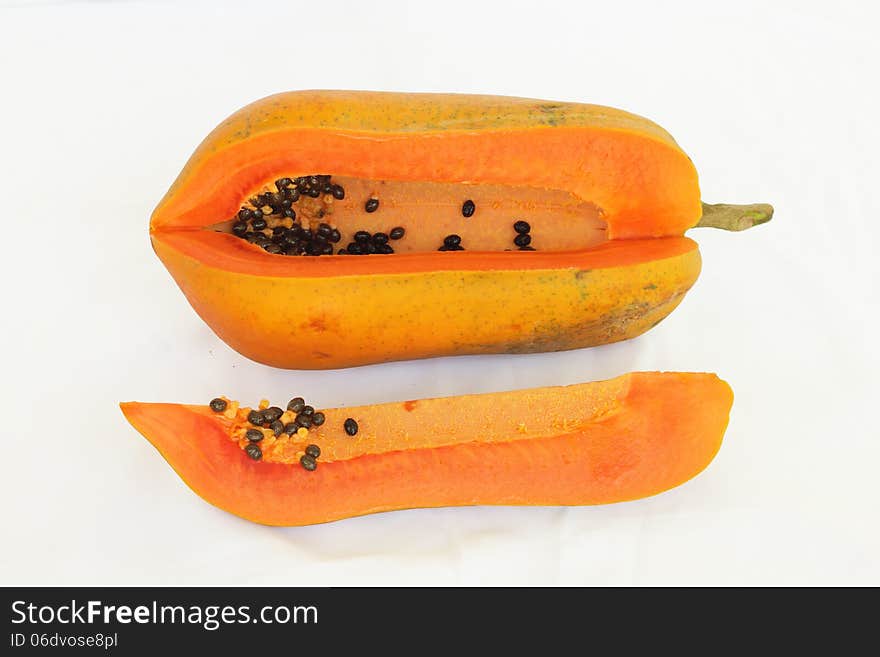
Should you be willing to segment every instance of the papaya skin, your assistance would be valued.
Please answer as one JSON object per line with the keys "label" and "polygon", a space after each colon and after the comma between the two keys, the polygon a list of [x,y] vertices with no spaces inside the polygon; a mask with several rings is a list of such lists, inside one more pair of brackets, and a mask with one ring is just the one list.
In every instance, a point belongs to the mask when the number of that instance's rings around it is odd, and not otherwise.
{"label": "papaya skin", "polygon": [[[343,277],[336,276],[326,258],[309,258],[312,275],[293,276],[254,271],[266,261],[258,254],[235,262],[228,253],[239,244],[224,249],[214,262],[205,244],[222,238],[247,246],[242,240],[203,231],[202,246],[191,255],[184,252],[190,242],[162,241],[155,247],[195,310],[225,343],[255,361],[281,368],[313,369],[349,367],[404,358],[413,359],[453,354],[523,353],[561,350],[628,339],[643,333],[664,318],[678,305],[699,274],[701,262],[695,243],[686,238],[669,238],[639,243],[632,241],[608,242],[600,248],[571,255],[568,266],[558,267],[561,257],[538,253],[527,259],[534,269],[494,269],[484,263],[455,258],[455,254],[376,256],[383,263],[369,263],[373,257],[350,258],[366,271]],[[253,301],[272,295],[271,313]],[[397,274],[397,259],[417,260]],[[303,307],[301,299],[322,300]],[[278,348],[291,341],[296,349]]]}
{"label": "papaya skin", "polygon": [[[126,418],[155,447],[190,488],[208,502],[235,515],[261,524],[287,526],[315,524],[372,513],[411,508],[480,505],[597,505],[632,500],[654,495],[679,485],[701,473],[719,450],[734,397],[728,385],[711,373],[633,373],[609,381],[548,388],[327,410],[326,430],[315,440],[320,444],[347,443],[334,460],[318,459],[318,468],[310,473],[297,464],[253,462],[230,436],[228,420],[205,406],[128,402],[120,405]],[[450,409],[463,402],[471,412],[482,409],[480,420],[457,427],[452,439],[433,428],[432,419],[443,402]],[[536,398],[555,400],[539,431],[530,405]],[[414,422],[424,427],[411,449],[406,419],[427,401],[428,408]],[[364,429],[353,439],[341,435],[340,417],[357,416]],[[489,425],[499,425],[490,440],[485,434]]]}
{"label": "papaya skin", "polygon": [[[700,274],[700,258],[696,244],[682,234],[699,223],[703,213],[695,167],[667,132],[652,122],[620,110],[592,105],[487,96],[330,91],[305,91],[280,94],[255,102],[232,115],[204,139],[152,215],[150,231],[153,248],[198,314],[224,342],[249,359],[279,368],[332,369],[388,361],[452,355],[538,352],[583,348],[636,337],[658,323],[676,307]],[[392,255],[299,257],[271,256],[254,245],[210,228],[232,217],[246,198],[278,177],[322,173],[356,179],[462,184],[462,199],[472,185],[521,186],[540,196],[542,190],[562,191],[590,206],[604,225],[607,241],[582,249],[543,251],[526,252],[508,251],[418,252]],[[429,207],[419,220],[432,224]],[[730,220],[704,225],[734,226]]]}

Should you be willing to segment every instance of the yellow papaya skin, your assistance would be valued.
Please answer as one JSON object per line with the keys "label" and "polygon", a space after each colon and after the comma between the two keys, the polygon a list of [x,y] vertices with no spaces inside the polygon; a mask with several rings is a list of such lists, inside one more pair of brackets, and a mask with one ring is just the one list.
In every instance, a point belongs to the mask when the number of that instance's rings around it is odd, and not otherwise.
{"label": "yellow papaya skin", "polygon": [[[675,308],[700,274],[701,260],[696,244],[685,237],[652,240],[647,245],[629,241],[612,242],[581,260],[582,267],[512,270],[448,270],[330,276],[272,276],[238,272],[206,265],[203,260],[183,253],[166,240],[154,242],[155,249],[196,311],[224,342],[250,359],[279,368],[298,369],[341,368],[386,361],[469,354],[546,352],[580,348],[634,338],[654,326]],[[599,256],[612,249],[617,260],[628,250],[636,260],[613,266],[592,266]],[[258,300],[271,298],[271,312]]]}

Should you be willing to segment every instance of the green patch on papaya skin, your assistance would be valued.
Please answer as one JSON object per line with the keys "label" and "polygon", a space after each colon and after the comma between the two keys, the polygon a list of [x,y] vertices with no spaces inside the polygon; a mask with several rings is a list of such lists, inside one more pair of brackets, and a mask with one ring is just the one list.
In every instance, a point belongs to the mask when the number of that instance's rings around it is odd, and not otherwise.
{"label": "green patch on papaya skin", "polygon": [[569,325],[562,326],[557,322],[544,322],[534,327],[531,333],[522,340],[507,345],[503,353],[516,354],[562,351],[621,341],[640,335],[661,321],[680,303],[686,291],[682,289],[674,292],[668,296],[651,302],[634,302],[600,319],[573,326]]}

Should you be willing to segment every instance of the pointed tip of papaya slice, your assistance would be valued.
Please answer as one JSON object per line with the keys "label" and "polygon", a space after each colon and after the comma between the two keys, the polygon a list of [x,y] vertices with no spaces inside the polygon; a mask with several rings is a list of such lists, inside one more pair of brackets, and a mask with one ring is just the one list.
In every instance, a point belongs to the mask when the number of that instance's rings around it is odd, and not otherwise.
{"label": "pointed tip of papaya slice", "polygon": [[[485,413],[463,428],[455,441],[412,447],[405,438],[372,451],[369,444],[336,462],[319,459],[317,469],[309,472],[298,463],[252,461],[231,437],[229,420],[200,405],[121,403],[126,419],[155,446],[184,481],[206,501],[243,518],[267,525],[307,525],[376,512],[418,507],[481,505],[590,505],[632,500],[660,493],[693,478],[710,463],[720,447],[733,399],[731,388],[714,374],[634,373],[609,381],[551,388],[349,408],[345,411],[357,414],[363,426],[383,427],[372,435],[362,430],[356,440],[380,442],[400,424],[412,419],[432,403],[485,405]],[[553,412],[559,424],[530,435],[527,423],[534,425],[535,410],[526,404],[548,394],[559,402]],[[508,422],[510,435],[486,439],[485,421]],[[523,402],[504,406],[503,419],[492,411],[499,406],[499,395]],[[514,417],[511,408],[521,408],[522,418]]]}
{"label": "pointed tip of papaya slice", "polygon": [[247,469],[256,464],[243,457],[243,453],[228,437],[228,426],[221,417],[215,416],[207,407],[169,403],[122,402],[120,407],[125,417],[134,428],[153,445],[187,486],[208,503],[252,521],[264,524],[259,513],[248,509],[259,509],[259,504],[247,497]]}

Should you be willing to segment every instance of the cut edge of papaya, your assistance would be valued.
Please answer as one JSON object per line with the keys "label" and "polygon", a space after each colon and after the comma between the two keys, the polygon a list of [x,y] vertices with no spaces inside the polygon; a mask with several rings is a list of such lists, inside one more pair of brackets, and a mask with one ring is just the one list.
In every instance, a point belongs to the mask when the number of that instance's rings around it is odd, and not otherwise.
{"label": "cut edge of papaya", "polygon": [[518,253],[496,252],[426,252],[360,257],[275,257],[267,255],[262,249],[228,234],[202,230],[154,232],[151,237],[154,247],[164,262],[167,257],[165,248],[195,260],[205,266],[230,272],[256,276],[286,278],[382,274],[386,275],[438,271],[515,271],[573,269],[587,270],[629,266],[676,257],[698,249],[697,242],[685,236],[637,240],[610,240],[588,250]]}

